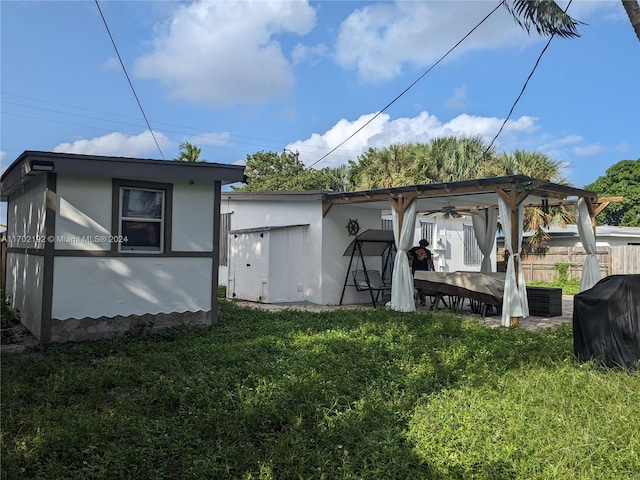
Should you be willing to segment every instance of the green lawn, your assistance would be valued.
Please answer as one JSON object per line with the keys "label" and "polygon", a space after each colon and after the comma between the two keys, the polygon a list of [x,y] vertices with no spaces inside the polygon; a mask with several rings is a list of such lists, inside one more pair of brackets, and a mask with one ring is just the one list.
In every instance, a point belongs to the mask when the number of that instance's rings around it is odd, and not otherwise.
{"label": "green lawn", "polygon": [[289,311],[274,313],[240,308],[221,301],[221,324],[206,330],[173,330],[157,335],[130,337],[84,345],[50,347],[47,352],[2,353],[2,479],[75,479],[427,479],[432,478],[489,479],[640,479],[640,375],[601,370],[574,360],[571,324],[535,333],[516,328],[495,330],[452,314],[404,314],[379,310],[308,313]]}

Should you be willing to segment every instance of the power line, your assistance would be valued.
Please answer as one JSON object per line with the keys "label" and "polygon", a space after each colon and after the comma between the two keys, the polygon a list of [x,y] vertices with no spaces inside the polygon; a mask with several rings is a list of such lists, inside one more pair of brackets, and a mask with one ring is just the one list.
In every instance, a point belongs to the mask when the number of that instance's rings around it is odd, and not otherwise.
{"label": "power line", "polygon": [[[516,106],[523,94],[528,84],[539,64],[542,57],[548,48],[556,33],[553,33],[540,53],[532,69],[523,85],[521,90],[519,94],[515,100],[507,116],[503,122],[500,128],[490,143],[484,151],[479,159],[483,158],[486,154],[492,147],[494,143],[502,131],[506,124],[510,118]],[[566,13],[568,9],[572,2],[572,0],[570,0],[564,11]]]}
{"label": "power line", "polygon": [[95,0],[95,2],[106,29],[125,75],[135,98],[149,130],[153,138],[163,160],[165,160],[163,153],[157,140],[150,125],[146,115],[133,85],[128,74],[113,37],[110,31],[109,27],[101,9],[98,0]]}
{"label": "power line", "polygon": [[[206,129],[198,127],[181,125],[154,120],[155,132],[172,133],[205,139],[211,139],[211,135],[203,135],[195,132],[204,132],[208,134],[220,135],[221,139],[238,144],[258,147],[259,148],[280,150],[291,142],[287,141],[254,137],[227,132],[212,132]],[[114,117],[114,119],[76,113],[59,109],[49,108],[4,100],[0,100],[1,104],[14,106],[18,107],[85,119],[111,123],[128,127],[141,127],[142,125],[123,120],[134,120],[139,121],[139,117],[135,117],[93,109],[5,92],[0,92],[4,95],[62,107]],[[110,129],[86,124],[72,123],[54,119],[9,112],[4,109],[3,114],[62,124],[80,126],[100,130],[110,131]],[[305,153],[309,155],[320,155],[322,151],[327,151],[329,147],[310,145],[304,145],[303,147],[297,146],[301,153]],[[352,151],[353,155],[349,154],[349,150],[341,149],[341,153],[333,156],[348,159],[353,157],[357,151]],[[243,150],[223,147],[215,145],[209,145],[209,147],[231,150],[247,152]],[[169,127],[174,127],[181,130],[166,128],[158,128],[162,125]],[[134,132],[123,132],[134,135]]]}
{"label": "power line", "polygon": [[478,28],[503,4],[505,0],[501,0],[498,5],[475,26],[460,40],[452,47],[430,67],[412,83],[406,88],[383,108],[364,124],[343,141],[323,156],[308,166],[307,168],[311,168],[331,154],[361,131],[392,105],[431,71],[476,30]]}

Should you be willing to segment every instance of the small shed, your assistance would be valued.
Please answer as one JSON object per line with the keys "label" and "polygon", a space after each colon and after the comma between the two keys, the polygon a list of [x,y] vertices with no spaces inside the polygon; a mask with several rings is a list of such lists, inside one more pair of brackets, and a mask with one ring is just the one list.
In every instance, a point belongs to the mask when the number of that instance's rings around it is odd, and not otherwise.
{"label": "small shed", "polygon": [[306,225],[286,225],[229,231],[229,249],[231,253],[229,266],[228,287],[232,298],[240,298],[251,301],[269,303],[299,302],[304,300],[304,234]]}
{"label": "small shed", "polygon": [[217,321],[218,265],[221,185],[243,181],[244,167],[202,162],[197,163],[31,151],[26,151],[9,166],[0,179],[1,199],[8,202],[6,290],[26,327],[43,343],[87,340],[107,337],[137,329],[153,329],[179,325],[209,325]]}

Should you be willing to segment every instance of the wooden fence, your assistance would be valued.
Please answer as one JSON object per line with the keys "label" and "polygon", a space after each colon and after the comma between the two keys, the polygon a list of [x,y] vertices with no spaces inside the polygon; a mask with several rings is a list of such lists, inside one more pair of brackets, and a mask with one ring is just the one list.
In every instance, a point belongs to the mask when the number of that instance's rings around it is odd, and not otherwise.
{"label": "wooden fence", "polygon": [[[580,279],[583,265],[587,255],[583,247],[549,247],[545,253],[530,253],[522,255],[522,263],[526,282],[538,281],[551,282],[557,279],[560,275],[561,270],[566,269],[567,279]],[[636,245],[627,245],[629,246],[597,247],[596,254],[602,277],[617,274],[640,274],[640,246]],[[505,262],[499,262],[498,271],[505,271]],[[503,259],[503,249],[499,249],[498,258]]]}

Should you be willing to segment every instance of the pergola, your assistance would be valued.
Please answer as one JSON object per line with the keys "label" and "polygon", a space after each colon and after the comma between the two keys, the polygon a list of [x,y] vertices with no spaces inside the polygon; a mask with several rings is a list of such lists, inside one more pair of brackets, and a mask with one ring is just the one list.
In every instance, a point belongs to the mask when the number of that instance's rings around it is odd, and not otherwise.
{"label": "pergola", "polygon": [[[414,227],[417,213],[445,211],[467,212],[471,214],[479,247],[486,259],[493,247],[499,214],[505,234],[505,246],[510,253],[507,265],[501,324],[505,326],[517,325],[520,319],[529,315],[524,278],[520,263],[520,256],[523,228],[523,208],[530,206],[548,207],[562,205],[578,205],[578,227],[583,244],[588,254],[583,270],[581,290],[589,288],[599,280],[599,273],[595,250],[595,216],[611,202],[621,200],[617,198],[598,199],[597,193],[533,178],[523,175],[506,176],[433,184],[425,184],[351,192],[333,192],[325,194],[323,201],[323,216],[335,205],[360,203],[362,207],[381,210],[391,209],[393,214],[394,234],[398,252],[394,266],[391,301],[388,307],[400,311],[416,311],[413,296],[413,281],[406,253],[412,245]],[[483,263],[482,271],[487,271],[489,263],[487,258]]]}

